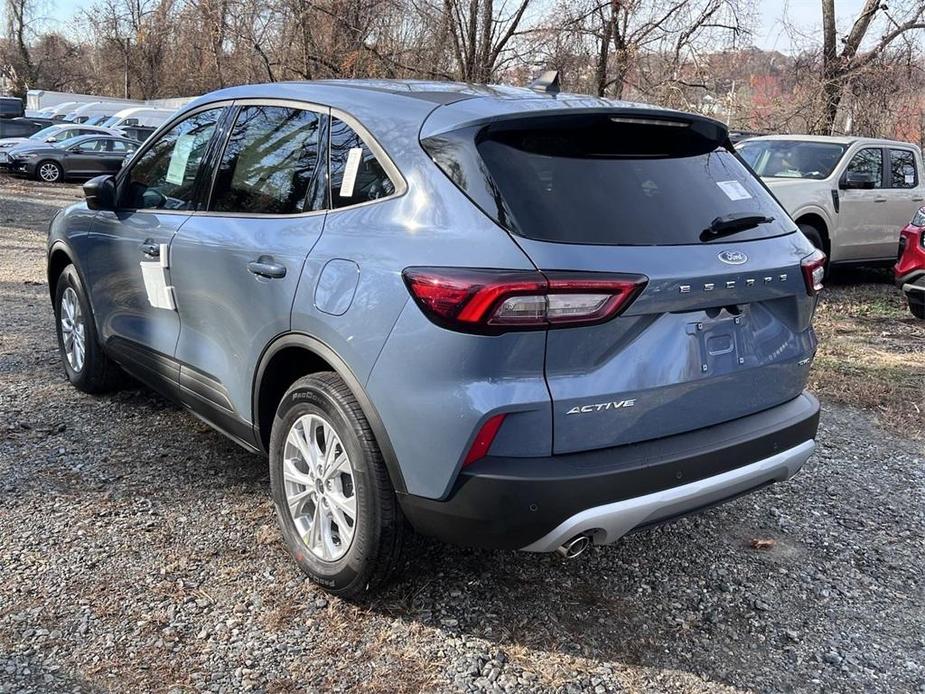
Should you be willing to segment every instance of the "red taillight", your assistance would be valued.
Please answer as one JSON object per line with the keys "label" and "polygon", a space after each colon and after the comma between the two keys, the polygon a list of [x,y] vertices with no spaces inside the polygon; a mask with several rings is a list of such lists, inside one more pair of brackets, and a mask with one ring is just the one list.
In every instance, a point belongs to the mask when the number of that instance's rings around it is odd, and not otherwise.
{"label": "red taillight", "polygon": [[575,273],[444,268],[408,268],[402,273],[410,292],[426,316],[439,325],[460,331],[495,334],[511,330],[547,328],[594,324],[611,319],[624,310],[645,286],[646,277],[595,273]]}
{"label": "red taillight", "polygon": [[823,282],[825,271],[825,267],[826,255],[821,251],[817,249],[813,253],[802,260],[801,266],[807,290],[810,295],[818,294],[823,288]]}
{"label": "red taillight", "polygon": [[484,423],[475,438],[463,462],[463,467],[467,466],[486,456],[491,445],[506,415],[502,413],[493,416]]}

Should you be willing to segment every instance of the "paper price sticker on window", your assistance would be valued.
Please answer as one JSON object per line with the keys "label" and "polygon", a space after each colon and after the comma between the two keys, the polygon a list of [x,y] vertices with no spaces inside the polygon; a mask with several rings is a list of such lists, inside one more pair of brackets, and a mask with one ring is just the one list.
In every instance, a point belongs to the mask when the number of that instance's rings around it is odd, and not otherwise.
{"label": "paper price sticker on window", "polygon": [[359,166],[362,158],[362,148],[358,147],[354,147],[349,150],[345,167],[342,181],[339,192],[340,197],[353,197],[354,189]]}
{"label": "paper price sticker on window", "polygon": [[195,135],[184,135],[179,137],[172,153],[167,173],[164,180],[172,185],[181,186],[184,182],[187,166],[195,141]]}
{"label": "paper price sticker on window", "polygon": [[729,199],[734,201],[753,198],[747,190],[739,181],[733,180],[729,181],[717,181],[716,184],[726,195]]}

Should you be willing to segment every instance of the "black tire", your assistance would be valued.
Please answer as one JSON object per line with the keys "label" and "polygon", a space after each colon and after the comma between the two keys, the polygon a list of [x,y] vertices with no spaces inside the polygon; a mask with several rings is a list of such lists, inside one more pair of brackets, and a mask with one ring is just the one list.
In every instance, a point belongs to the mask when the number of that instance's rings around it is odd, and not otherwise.
{"label": "black tire", "polygon": [[[57,183],[63,181],[63,171],[61,165],[52,160],[45,160],[37,163],[35,170],[35,178],[40,181],[48,183]],[[43,167],[45,167],[56,172],[53,178],[43,176],[42,173]]]}
{"label": "black tire", "polygon": [[[288,550],[304,572],[331,593],[346,599],[355,599],[386,582],[399,561],[405,532],[405,523],[380,450],[360,406],[342,379],[333,372],[323,372],[301,378],[288,389],[278,407],[272,428],[270,443],[270,468],[271,490],[279,524]],[[352,466],[357,511],[352,542],[343,557],[332,561],[325,561],[312,552],[299,533],[288,507],[283,472],[283,460],[286,442],[290,430],[300,417],[312,414],[320,416],[330,424],[339,438]]]}
{"label": "black tire", "polygon": [[907,294],[908,305],[909,303],[909,308],[914,317],[920,319],[925,319],[925,302],[919,301],[913,301]]}
{"label": "black tire", "polygon": [[824,269],[824,276],[828,277],[830,267],[829,264],[829,251],[826,246],[821,232],[816,227],[809,224],[802,223],[797,225],[800,230],[814,246],[816,248],[826,253],[826,257]]}
{"label": "black tire", "polygon": [[[86,393],[97,394],[113,390],[121,383],[122,373],[118,366],[104,353],[99,343],[91,307],[79,276],[73,265],[69,265],[61,272],[56,286],[54,307],[56,330],[61,358],[68,380],[78,389]],[[75,369],[69,361],[66,351],[61,317],[62,311],[62,300],[67,289],[72,289],[76,296],[82,315],[84,330],[84,357],[79,369]]]}

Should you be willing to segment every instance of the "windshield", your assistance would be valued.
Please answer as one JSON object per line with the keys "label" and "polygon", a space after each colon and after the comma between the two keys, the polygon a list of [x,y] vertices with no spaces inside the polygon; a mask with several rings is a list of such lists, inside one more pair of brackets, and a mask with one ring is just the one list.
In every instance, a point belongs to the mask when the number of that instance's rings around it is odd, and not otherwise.
{"label": "windshield", "polygon": [[84,121],[84,125],[100,125],[106,118],[106,116],[93,116]]}
{"label": "windshield", "polygon": [[121,119],[117,116],[110,116],[100,123],[98,124],[104,127],[110,127]]}
{"label": "windshield", "polygon": [[29,136],[29,139],[40,141],[44,141],[46,138],[59,130],[61,126],[48,126]]}
{"label": "windshield", "polygon": [[738,152],[759,176],[769,178],[788,178],[821,179],[827,178],[832,173],[846,150],[847,145],[802,141],[778,140],[749,140],[737,146]]}

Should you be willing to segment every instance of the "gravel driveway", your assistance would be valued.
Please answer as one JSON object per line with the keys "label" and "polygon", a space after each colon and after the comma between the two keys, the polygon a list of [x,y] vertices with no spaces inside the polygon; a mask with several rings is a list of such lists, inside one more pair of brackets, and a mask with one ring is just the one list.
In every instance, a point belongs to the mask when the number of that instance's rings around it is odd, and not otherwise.
{"label": "gravel driveway", "polygon": [[266,464],[145,389],[92,398],[68,386],[59,363],[44,270],[45,230],[55,210],[79,197],[78,186],[47,186],[0,178],[0,691],[290,691],[295,690],[690,691],[925,691],[925,518],[924,444],[879,429],[870,412],[824,403],[820,447],[799,478],[695,517],[636,535],[567,563],[550,556],[464,550],[422,541],[412,546],[401,580],[365,607],[329,598],[302,578],[279,542],[270,502]]}

